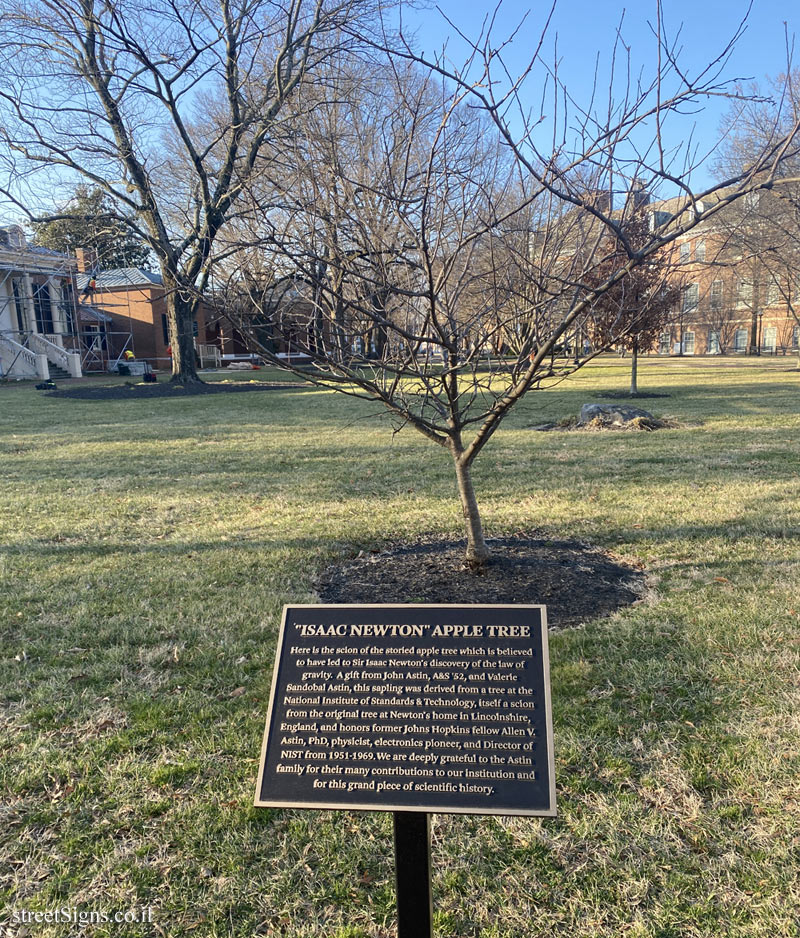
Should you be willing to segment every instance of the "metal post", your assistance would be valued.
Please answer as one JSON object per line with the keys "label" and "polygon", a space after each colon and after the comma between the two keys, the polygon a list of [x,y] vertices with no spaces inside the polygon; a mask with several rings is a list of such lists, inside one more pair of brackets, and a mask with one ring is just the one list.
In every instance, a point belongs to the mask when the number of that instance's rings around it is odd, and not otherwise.
{"label": "metal post", "polygon": [[432,910],[430,844],[430,815],[426,813],[410,812],[394,812],[394,826],[398,923],[398,938],[432,938]]}

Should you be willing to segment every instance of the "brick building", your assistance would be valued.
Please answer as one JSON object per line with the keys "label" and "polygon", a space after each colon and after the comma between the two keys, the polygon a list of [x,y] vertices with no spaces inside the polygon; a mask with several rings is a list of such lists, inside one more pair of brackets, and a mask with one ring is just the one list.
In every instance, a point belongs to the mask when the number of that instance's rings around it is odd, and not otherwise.
{"label": "brick building", "polygon": [[[76,280],[78,295],[94,308],[101,311],[110,318],[105,327],[105,340],[109,347],[110,365],[127,349],[131,349],[137,358],[147,360],[155,368],[168,369],[170,365],[166,294],[161,275],[141,268],[123,268],[92,272],[93,259],[89,251],[76,251],[78,270]],[[207,307],[201,301],[194,327],[196,345],[206,342],[206,322],[208,318]]]}
{"label": "brick building", "polygon": [[[722,210],[676,241],[669,249],[672,276],[682,284],[681,300],[672,324],[660,337],[657,350],[661,354],[697,355],[706,354],[782,354],[797,350],[800,343],[800,325],[796,303],[800,306],[800,270],[795,266],[792,250],[777,241],[781,235],[780,225],[769,223],[769,193],[755,193]],[[685,203],[674,198],[649,206],[653,226],[668,224]],[[701,201],[697,206],[700,211],[705,207]]]}

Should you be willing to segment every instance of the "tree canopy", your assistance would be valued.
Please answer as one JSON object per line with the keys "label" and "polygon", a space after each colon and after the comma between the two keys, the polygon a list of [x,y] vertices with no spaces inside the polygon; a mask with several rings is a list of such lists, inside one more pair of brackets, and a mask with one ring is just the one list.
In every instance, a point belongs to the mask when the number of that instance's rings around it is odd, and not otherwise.
{"label": "tree canopy", "polygon": [[[632,353],[630,394],[638,394],[637,365],[639,352],[650,348],[673,319],[681,294],[681,289],[674,264],[670,262],[671,252],[666,250],[652,255],[594,301],[586,328],[588,336],[595,347],[603,349],[615,345]],[[651,232],[647,205],[635,208],[624,227],[625,235],[630,245],[637,250],[647,244]],[[598,283],[604,282],[627,257],[624,247],[617,239],[612,239],[607,253],[596,266],[589,280]]]}
{"label": "tree canopy", "polygon": [[126,223],[120,220],[119,211],[109,195],[100,188],[81,184],[76,187],[75,195],[62,209],[60,216],[44,222],[33,222],[34,243],[50,249],[72,254],[79,248],[91,249],[101,270],[127,267],[148,267],[150,259],[150,248],[132,233],[133,220],[128,216]]}

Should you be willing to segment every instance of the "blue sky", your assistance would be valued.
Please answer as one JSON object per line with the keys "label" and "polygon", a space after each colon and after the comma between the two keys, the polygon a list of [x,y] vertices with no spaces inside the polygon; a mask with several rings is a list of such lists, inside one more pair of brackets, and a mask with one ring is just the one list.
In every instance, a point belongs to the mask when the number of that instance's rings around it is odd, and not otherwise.
{"label": "blue sky", "polygon": [[[639,69],[652,76],[654,65],[655,42],[647,22],[655,20],[656,0],[633,0],[628,10],[618,0],[558,0],[543,48],[543,57],[552,62],[557,52],[561,77],[576,100],[588,103],[599,55],[599,87],[607,89],[609,56],[622,17],[622,36],[631,49],[634,75]],[[800,42],[800,0],[755,0],[743,33],[724,68],[724,77],[763,80],[786,69],[785,29]],[[748,0],[663,0],[664,22],[670,35],[675,36],[680,29],[681,62],[695,72],[719,55],[738,28],[748,9]],[[445,16],[469,36],[478,36],[485,17],[496,10],[496,3],[476,0],[412,0],[415,8],[404,8],[404,23],[416,33],[416,47],[430,54],[438,53],[448,39],[448,52],[456,62],[462,61],[465,47]],[[507,37],[531,11],[504,57],[513,74],[525,67],[551,9],[551,0],[504,0],[498,11],[493,35],[499,41]],[[712,147],[718,136],[719,121],[729,105],[720,99],[707,105],[701,114],[683,116],[668,125],[673,146],[691,140],[703,153]],[[711,162],[693,176],[692,183],[698,188],[710,183]],[[536,78],[527,84],[531,104],[538,103]],[[800,47],[795,56],[795,67],[800,66]]]}
{"label": "blue sky", "polygon": [[[558,0],[542,53],[552,61],[557,42],[560,75],[577,101],[589,101],[598,55],[599,59],[599,87],[608,87],[608,60],[623,12],[622,37],[630,47],[634,74],[640,69],[652,75],[656,44],[647,22],[656,22],[656,0],[638,0],[627,7],[614,0]],[[764,84],[766,78],[786,70],[786,31],[788,27],[790,43],[795,33],[800,44],[800,2],[796,0],[754,0],[745,28],[724,69],[724,78],[753,79]],[[681,62],[695,73],[719,55],[736,32],[749,7],[748,0],[663,0],[663,18],[668,33],[674,37],[680,31]],[[464,47],[442,13],[469,36],[476,36],[487,13],[495,11],[495,3],[443,0],[425,10],[405,11],[405,22],[416,31],[417,47],[429,53],[441,50],[443,42],[448,38],[448,54],[460,62]],[[513,74],[525,66],[549,13],[552,0],[505,0],[500,9],[493,34],[499,39],[509,36],[528,10],[529,15],[505,57]],[[709,103],[700,114],[684,118],[672,128],[678,140],[687,140],[690,134],[706,150],[717,140],[720,119],[729,105],[723,99]],[[709,179],[710,167],[697,173],[693,181],[701,185]],[[800,48],[794,56],[794,67],[800,66]],[[533,99],[537,85],[535,80],[528,87]]]}

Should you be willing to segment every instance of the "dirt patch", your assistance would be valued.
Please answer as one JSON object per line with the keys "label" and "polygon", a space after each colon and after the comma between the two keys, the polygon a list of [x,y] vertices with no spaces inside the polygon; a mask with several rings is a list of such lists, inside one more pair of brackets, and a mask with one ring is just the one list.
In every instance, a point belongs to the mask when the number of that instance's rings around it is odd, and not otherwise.
{"label": "dirt patch", "polygon": [[78,386],[59,389],[48,392],[47,397],[67,398],[86,401],[147,400],[162,398],[179,398],[212,394],[276,390],[314,390],[314,385],[295,382],[201,382],[185,385],[165,381],[156,383],[140,383],[126,382],[122,384],[99,386]]}
{"label": "dirt patch", "polygon": [[542,603],[547,605],[549,626],[556,628],[566,627],[609,614],[640,599],[645,591],[645,576],[643,572],[581,542],[551,540],[524,535],[486,540],[492,553],[490,563],[484,573],[475,576],[463,565],[464,543],[459,541],[425,540],[372,552],[360,552],[358,556],[326,570],[317,581],[316,590],[324,603]]}

